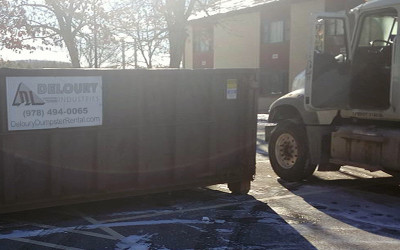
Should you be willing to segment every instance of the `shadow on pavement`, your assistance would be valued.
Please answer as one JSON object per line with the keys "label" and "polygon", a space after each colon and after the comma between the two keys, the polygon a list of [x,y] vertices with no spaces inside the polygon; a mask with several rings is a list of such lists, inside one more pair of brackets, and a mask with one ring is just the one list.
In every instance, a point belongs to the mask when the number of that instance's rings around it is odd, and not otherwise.
{"label": "shadow on pavement", "polygon": [[[34,224],[49,225],[58,228],[71,228],[97,233],[101,232],[101,228],[110,228],[125,238],[106,241],[102,239],[98,241],[95,237],[90,237],[69,232],[54,233],[35,237],[29,239],[50,242],[63,242],[63,246],[98,249],[110,248],[125,249],[143,244],[150,249],[208,249],[212,248],[243,249],[268,249],[272,248],[287,249],[316,249],[309,242],[266,204],[249,195],[234,195],[222,191],[205,188],[197,188],[188,190],[91,203],[53,208],[10,214],[0,220],[0,234],[4,236],[17,229],[21,232],[32,230]],[[20,247],[22,243],[4,240],[0,240],[1,244],[12,247]],[[218,189],[225,189],[222,184]]]}
{"label": "shadow on pavement", "polygon": [[396,239],[400,239],[400,215],[397,210],[400,206],[400,188],[398,179],[392,177],[388,177],[368,179],[363,178],[353,179],[343,179],[327,180],[312,176],[310,179],[299,183],[294,183],[286,182],[282,179],[278,179],[279,183],[293,193],[301,197],[308,203],[320,211],[342,222],[360,229],[371,233]]}

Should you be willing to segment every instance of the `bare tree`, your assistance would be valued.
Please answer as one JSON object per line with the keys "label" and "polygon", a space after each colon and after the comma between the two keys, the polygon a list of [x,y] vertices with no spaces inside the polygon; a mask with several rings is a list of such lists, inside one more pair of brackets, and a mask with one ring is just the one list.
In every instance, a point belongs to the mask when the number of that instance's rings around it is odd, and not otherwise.
{"label": "bare tree", "polygon": [[217,8],[218,6],[219,0],[155,0],[156,4],[157,11],[164,17],[167,25],[168,33],[169,46],[170,58],[170,68],[179,68],[182,60],[186,38],[187,38],[187,34],[186,29],[188,22],[189,17],[198,12],[201,11],[208,13],[208,10]]}
{"label": "bare tree", "polygon": [[28,28],[27,23],[25,10],[15,1],[9,0],[0,0],[0,47],[3,46],[9,49],[34,49],[31,45],[24,43],[24,39],[30,35],[31,30]]}
{"label": "bare tree", "polygon": [[106,11],[102,4],[103,0],[92,0],[93,8],[89,13],[90,19],[89,24],[82,33],[81,31],[77,39],[79,52],[82,59],[87,62],[89,67],[92,68],[102,67],[106,63],[114,61],[118,55],[117,51],[119,46],[117,41],[113,37],[113,32],[111,31],[113,10]]}
{"label": "bare tree", "polygon": [[[165,53],[167,44],[166,39],[166,26],[164,18],[155,11],[154,1],[150,0],[125,0],[114,5],[114,19],[113,23],[115,36],[119,38],[124,48],[124,52],[128,51],[133,52],[137,51],[145,64],[147,68],[152,68],[153,64],[154,56],[161,53]],[[137,54],[133,53],[133,57],[131,56],[127,62],[129,64],[132,60],[137,61]]]}
{"label": "bare tree", "polygon": [[77,37],[83,32],[85,27],[89,26],[94,7],[97,3],[96,1],[92,2],[85,0],[20,0],[29,17],[28,22],[33,31],[35,32],[33,38],[43,40],[44,44],[49,45],[56,45],[61,46],[65,45],[68,51],[73,67],[80,67],[80,65]]}
{"label": "bare tree", "polygon": [[[114,19],[106,15],[101,0],[14,0],[15,5],[19,4],[24,7],[24,12],[28,17],[27,23],[33,39],[40,40],[47,46],[55,45],[67,48],[73,67],[81,67],[80,58],[86,58],[90,66],[98,66],[100,55],[104,58],[102,62],[112,55],[107,52],[107,42],[100,42],[107,40],[109,35],[105,29],[113,22],[114,36],[125,36],[135,41],[133,51],[138,50],[147,66],[152,68],[154,56],[164,51],[168,44],[170,56],[170,67],[178,68],[181,62],[186,38],[186,28],[189,17],[194,13],[211,7],[221,0],[125,0],[116,3],[118,8],[114,9]],[[110,23],[102,25],[98,20],[105,20]],[[128,51],[132,45],[127,43]],[[20,46],[14,40],[14,46]],[[100,52],[103,45],[104,53]],[[8,2],[12,0],[0,0]],[[16,38],[15,34],[12,38]],[[166,35],[168,43],[166,43]]]}
{"label": "bare tree", "polygon": [[148,68],[153,68],[153,58],[155,54],[165,52],[166,50],[166,30],[164,27],[164,21],[158,17],[152,8],[141,8],[137,13],[136,23],[136,27],[141,27],[138,29],[136,29],[136,45],[138,50],[142,55]]}
{"label": "bare tree", "polygon": [[107,35],[102,33],[104,31],[99,29],[98,40],[96,43],[92,33],[82,34],[78,39],[78,49],[80,53],[80,58],[87,63],[88,68],[100,68],[109,63],[114,61],[118,56],[120,48],[117,42],[110,37],[106,38]]}

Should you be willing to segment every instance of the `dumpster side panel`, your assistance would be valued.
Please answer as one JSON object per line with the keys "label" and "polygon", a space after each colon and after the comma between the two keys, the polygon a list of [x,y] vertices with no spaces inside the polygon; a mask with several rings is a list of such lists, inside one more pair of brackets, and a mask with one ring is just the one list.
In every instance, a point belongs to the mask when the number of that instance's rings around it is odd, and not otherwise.
{"label": "dumpster side panel", "polygon": [[[237,174],[240,168],[240,156],[241,144],[240,146],[241,133],[245,130],[247,126],[242,119],[242,107],[246,100],[245,91],[241,91],[245,82],[242,81],[241,74],[229,73],[215,74],[214,77],[214,85],[219,86],[215,91],[218,97],[216,106],[218,115],[216,123],[218,139],[217,140],[218,169],[217,176],[226,172],[230,173]],[[227,79],[233,79],[237,80],[238,93],[235,99],[227,99]]]}
{"label": "dumpster side panel", "polygon": [[213,101],[212,96],[212,81],[210,73],[195,72],[195,74],[188,72],[181,76],[176,89],[177,95],[175,106],[176,106],[176,125],[175,132],[176,136],[175,147],[175,167],[174,180],[186,180],[186,182],[194,181],[203,178],[213,176],[213,172],[210,168],[210,162],[211,158],[210,151],[210,127],[216,121],[210,115]]}
{"label": "dumpster side panel", "polygon": [[74,196],[81,193],[91,193],[95,188],[96,169],[95,168],[96,151],[97,143],[95,131],[82,131],[75,129],[56,135],[57,144],[53,142],[53,145],[57,145],[55,149],[52,153],[53,160],[52,165],[58,169],[60,176],[60,182],[58,183],[60,191],[60,195],[63,197]]}
{"label": "dumpster side panel", "polygon": [[133,190],[138,188],[139,171],[138,168],[140,146],[139,137],[142,115],[142,109],[141,105],[142,95],[141,90],[144,78],[143,74],[134,74],[134,76],[125,71],[113,71],[109,72],[102,72],[103,83],[103,126],[97,129],[97,152],[96,167],[97,181],[96,186],[100,193],[119,192],[127,190]]}
{"label": "dumpster side panel", "polygon": [[118,191],[133,189],[138,187],[138,181],[139,173],[137,167],[138,161],[138,157],[137,153],[139,148],[138,143],[137,129],[121,129],[117,131],[106,130],[98,134],[97,157],[97,168],[96,172],[97,176],[97,187],[99,191],[106,192],[111,190]]}
{"label": "dumpster side panel", "polygon": [[175,128],[174,126],[175,118],[176,74],[171,71],[157,71],[151,73],[151,78],[145,80],[145,85],[142,89],[142,103],[141,105],[143,109],[139,137],[140,148],[139,149],[139,184],[141,189],[145,189],[149,187],[153,189],[165,186],[165,180],[171,180],[173,175],[174,160]]}
{"label": "dumpster side panel", "polygon": [[[253,85],[256,72],[252,70],[169,70],[151,71],[137,70],[133,71],[56,69],[52,70],[22,70],[0,69],[1,122],[0,147],[1,176],[0,195],[0,212],[4,212],[90,200],[94,200],[197,186],[252,179],[255,171],[256,103],[256,90]],[[42,77],[53,76],[102,76],[102,126],[15,131],[8,131],[6,93],[6,76]],[[41,106],[45,111],[46,105]]]}
{"label": "dumpster side panel", "polygon": [[49,167],[51,166],[48,152],[50,151],[49,144],[50,137],[48,135],[22,134],[21,135],[11,136],[6,136],[2,141],[2,181],[4,189],[3,194],[2,192],[4,202],[13,202],[18,200],[29,201],[33,201],[49,195],[48,190],[50,190],[50,174]]}

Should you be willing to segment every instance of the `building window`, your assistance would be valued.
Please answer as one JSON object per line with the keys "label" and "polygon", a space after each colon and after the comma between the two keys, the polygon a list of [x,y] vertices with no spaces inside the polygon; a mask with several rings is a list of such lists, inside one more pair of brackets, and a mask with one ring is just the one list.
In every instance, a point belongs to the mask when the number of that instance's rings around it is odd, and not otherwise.
{"label": "building window", "polygon": [[284,22],[282,21],[277,21],[275,22],[271,22],[270,26],[269,39],[269,43],[276,43],[284,41]]}
{"label": "building window", "polygon": [[271,22],[266,20],[263,24],[263,42],[266,43],[278,43],[283,42],[290,39],[289,38],[290,31],[289,28],[289,23],[284,21],[273,21]]}
{"label": "building window", "polygon": [[211,52],[213,48],[213,32],[212,28],[207,28],[209,29],[203,28],[201,29],[195,30],[194,35],[194,51],[197,52]]}

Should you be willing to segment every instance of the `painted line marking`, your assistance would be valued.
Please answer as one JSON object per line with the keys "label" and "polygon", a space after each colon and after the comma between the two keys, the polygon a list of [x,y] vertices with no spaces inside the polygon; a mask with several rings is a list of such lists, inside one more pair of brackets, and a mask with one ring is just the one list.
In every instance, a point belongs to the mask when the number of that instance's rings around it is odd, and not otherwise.
{"label": "painted line marking", "polygon": [[[255,200],[242,201],[232,202],[215,205],[193,208],[183,209],[175,211],[170,211],[154,212],[150,214],[146,214],[142,215],[111,219],[102,221],[99,221],[99,223],[105,223],[122,221],[126,220],[130,220],[148,218],[178,213],[198,211],[203,210],[220,208],[238,205],[255,203],[260,201],[266,203],[269,201],[299,197],[311,195],[329,193],[334,192],[338,190],[345,190],[351,188],[357,188],[373,186],[376,184],[372,183],[370,184],[366,183],[361,185],[353,185],[346,187],[340,187],[331,189],[311,191],[296,194],[292,193],[285,195],[263,198],[258,198],[254,196]],[[359,192],[363,193],[366,191],[359,190]]]}
{"label": "painted line marking", "polygon": [[[116,239],[116,240],[120,240],[126,237],[122,235],[117,232],[109,227],[101,227],[98,229],[100,229]],[[84,219],[91,223],[95,225],[99,224],[100,223],[96,220],[92,218],[87,216],[83,216]]]}
{"label": "painted line marking", "polygon": [[[109,235],[101,234],[93,232],[84,231],[72,229],[71,230],[67,230],[64,232],[69,232],[83,235],[106,239],[113,240],[115,240],[115,237]],[[46,229],[57,229],[60,228],[55,226],[42,224],[37,223],[33,223],[28,221],[10,220],[8,220],[6,221],[13,222],[17,222],[26,224],[30,226],[33,226]]]}
{"label": "painted line marking", "polygon": [[[1,239],[8,239],[23,242],[60,249],[72,249],[64,246],[27,239],[22,239],[25,237],[30,237],[41,236],[74,230],[78,228],[91,230],[92,229],[98,229],[116,227],[141,226],[151,225],[174,224],[178,223],[183,224],[202,224],[202,221],[184,220],[169,220],[147,221],[125,222],[117,222],[120,221],[153,217],[163,215],[187,212],[205,210],[237,205],[249,204],[257,202],[265,202],[283,199],[296,198],[303,196],[333,192],[336,190],[344,190],[350,187],[340,188],[322,190],[305,192],[300,194],[290,194],[253,200],[242,201],[238,201],[227,203],[209,206],[179,210],[177,211],[168,211],[144,215],[127,217],[114,219],[101,222],[89,217],[85,216],[85,219],[96,224],[92,225],[85,225],[63,228],[57,228],[53,230],[40,230],[21,232],[24,234],[12,235],[2,235]],[[371,186],[364,183],[364,185],[353,185],[352,188],[356,187]],[[117,237],[121,237],[119,233]]]}
{"label": "painted line marking", "polygon": [[[117,232],[109,227],[100,227],[99,229],[105,232],[111,236],[114,237],[115,240],[120,240],[126,237],[122,235]],[[85,220],[93,224],[93,225],[97,225],[100,224],[99,221],[98,221],[93,218],[83,214],[82,212],[78,211],[74,211],[74,213],[80,216]]]}
{"label": "painted line marking", "polygon": [[[254,200],[242,201],[232,202],[215,205],[206,206],[202,207],[191,208],[174,211],[170,211],[154,212],[150,214],[146,214],[142,215],[125,217],[112,219],[101,221],[98,223],[108,223],[132,220],[150,218],[165,215],[177,214],[178,213],[190,212],[227,207],[231,206],[247,204],[255,203],[260,201],[266,203],[269,201],[292,198],[295,197],[319,194],[334,192],[337,190],[342,190],[347,188],[340,188],[324,190],[312,191],[296,194],[290,194],[272,197],[264,198],[257,198]],[[362,187],[367,185],[355,185],[351,187]]]}
{"label": "painted line marking", "polygon": [[[82,231],[75,230],[77,228],[88,229],[107,228],[113,231],[111,236],[118,237],[125,237],[110,228],[111,227],[120,227],[140,225],[146,225],[178,223],[198,224],[202,222],[186,221],[167,221],[163,220],[159,221],[146,221],[136,222],[114,223],[112,222],[116,222],[136,219],[149,218],[164,215],[196,211],[219,208],[237,205],[249,204],[257,202],[265,202],[283,199],[287,199],[297,197],[333,192],[336,190],[345,190],[349,188],[365,187],[375,185],[373,184],[365,184],[363,185],[355,185],[343,188],[328,189],[324,190],[312,191],[296,194],[290,193],[290,194],[253,200],[242,201],[238,201],[208,206],[171,211],[165,211],[157,213],[147,214],[137,216],[133,216],[102,221],[98,221],[90,217],[84,216],[84,219],[95,224],[93,225],[86,225],[64,228],[54,228],[58,230],[46,232],[49,234],[69,231],[77,231],[82,234]],[[43,242],[26,239],[22,239],[21,236],[13,238],[10,234],[11,238],[4,237],[2,238],[35,244],[47,245],[48,244],[58,249],[66,249],[65,246],[57,245],[49,243],[43,243]],[[27,232],[23,237],[34,237]],[[107,233],[112,233],[108,231]]]}
{"label": "painted line marking", "polygon": [[59,245],[51,243],[44,242],[33,240],[22,238],[15,238],[11,239],[8,240],[10,240],[20,242],[29,243],[31,244],[40,246],[45,247],[53,248],[58,249],[75,250],[82,250],[81,248],[67,247],[68,246]]}
{"label": "painted line marking", "polygon": [[109,223],[86,225],[79,225],[62,228],[53,229],[49,229],[31,230],[14,232],[7,234],[0,234],[0,240],[7,239],[11,240],[12,239],[19,239],[33,237],[41,237],[59,233],[69,231],[78,228],[89,230],[100,229],[106,227],[106,228],[115,227],[119,227],[142,226],[148,226],[174,224],[184,224],[182,225],[191,224],[206,224],[208,223],[203,221],[197,220],[187,220],[173,219],[171,220],[156,220],[142,221],[120,222]]}

